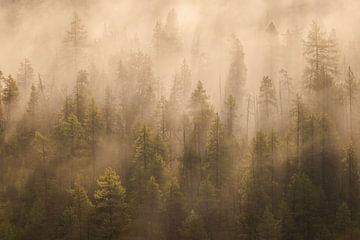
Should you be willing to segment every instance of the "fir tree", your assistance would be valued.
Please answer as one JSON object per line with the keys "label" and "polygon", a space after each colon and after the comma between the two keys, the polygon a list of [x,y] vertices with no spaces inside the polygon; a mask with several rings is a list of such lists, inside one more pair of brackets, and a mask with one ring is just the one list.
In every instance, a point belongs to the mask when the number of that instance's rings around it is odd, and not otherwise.
{"label": "fir tree", "polygon": [[97,181],[98,188],[94,193],[97,228],[97,234],[100,239],[117,239],[122,236],[127,227],[129,221],[128,208],[127,204],[125,201],[125,189],[122,185],[119,177],[113,169],[107,168],[105,171],[104,175],[100,176]]}
{"label": "fir tree", "polygon": [[182,235],[183,239],[190,240],[195,240],[193,239],[200,240],[207,240],[208,238],[203,221],[200,216],[196,214],[194,210],[191,210],[184,222],[182,228]]}

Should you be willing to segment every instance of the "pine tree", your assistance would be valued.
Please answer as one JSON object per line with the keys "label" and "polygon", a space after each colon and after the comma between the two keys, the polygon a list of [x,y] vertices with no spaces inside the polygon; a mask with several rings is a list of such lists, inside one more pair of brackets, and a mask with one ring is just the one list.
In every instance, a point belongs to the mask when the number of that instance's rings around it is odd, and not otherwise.
{"label": "pine tree", "polygon": [[[135,95],[133,101],[137,109],[139,116],[141,120],[146,120],[153,112],[153,108],[155,107],[154,98],[155,100],[154,76],[152,68],[152,63],[150,57],[142,52],[140,51],[131,54],[128,73],[129,75],[129,79],[135,83]],[[126,89],[127,92],[131,89]]]}
{"label": "pine tree", "polygon": [[162,136],[163,137],[165,137],[171,134],[171,131],[173,127],[171,116],[170,107],[169,103],[163,95],[158,102],[156,109],[155,116],[156,121],[155,126],[158,131]]}
{"label": "pine tree", "polygon": [[161,56],[164,45],[162,24],[161,23],[160,21],[157,21],[154,28],[153,33],[153,44],[156,60],[158,60]]}
{"label": "pine tree", "polygon": [[279,221],[275,219],[273,215],[269,209],[266,209],[264,213],[262,218],[257,227],[257,230],[259,237],[260,240],[276,240],[280,239],[280,226]]}
{"label": "pine tree", "polygon": [[70,56],[69,56],[71,64],[70,66],[73,67],[75,72],[77,72],[82,59],[84,56],[84,52],[87,42],[87,32],[80,18],[76,12],[75,12],[73,16],[73,18],[70,24],[70,28],[66,33],[66,35],[64,39],[64,43],[67,48],[69,52]]}
{"label": "pine tree", "polygon": [[74,96],[75,108],[75,112],[78,119],[81,124],[84,124],[86,113],[86,108],[88,97],[88,88],[87,90],[88,82],[88,75],[86,71],[82,70],[80,71],[79,71],[76,83]]}
{"label": "pine tree", "polygon": [[18,97],[19,93],[17,83],[11,76],[10,74],[8,77],[4,79],[4,83],[5,85],[2,92],[2,101],[5,105],[6,106],[7,118],[7,122],[10,122],[11,120],[11,109]]}
{"label": "pine tree", "polygon": [[337,62],[338,50],[336,40],[333,32],[329,37],[323,32],[317,22],[313,21],[310,27],[306,40],[304,40],[304,54],[306,58],[307,64],[304,74],[305,82],[305,86],[310,92],[314,91],[318,91],[328,86],[336,75],[338,71],[337,66]]}
{"label": "pine tree", "polygon": [[318,189],[305,174],[298,174],[293,176],[292,180],[288,187],[288,191],[287,196],[288,205],[291,206],[290,214],[293,216],[294,224],[296,228],[292,234],[292,236],[297,236],[301,239],[310,239],[319,236],[325,237],[324,224],[321,217],[321,202],[322,200]]}
{"label": "pine tree", "polygon": [[215,187],[212,185],[210,181],[206,180],[205,180],[200,183],[199,189],[199,193],[197,206],[199,214],[201,215],[204,220],[205,226],[207,231],[207,235],[211,238],[216,233],[218,225],[218,200]]}
{"label": "pine tree", "polygon": [[290,113],[291,104],[290,104],[293,99],[293,79],[291,78],[286,70],[282,69],[281,71],[280,69],[279,91],[279,101],[280,116],[282,120],[284,120],[284,116],[287,121],[289,116],[288,114]]}
{"label": "pine tree", "polygon": [[273,82],[269,77],[265,76],[262,81],[261,84],[260,89],[259,102],[261,110],[261,121],[262,125],[265,130],[268,130],[273,127],[274,121],[275,116],[276,118],[277,102],[276,93],[275,88]]}
{"label": "pine tree", "polygon": [[189,97],[189,93],[191,88],[191,73],[188,65],[187,64],[185,58],[179,71],[175,74],[170,96],[170,103],[176,111],[182,111],[185,109],[186,103]]}
{"label": "pine tree", "polygon": [[349,124],[350,138],[353,142],[354,141],[353,136],[353,110],[359,88],[359,84],[354,75],[350,67],[349,65],[349,67],[346,76],[345,82],[345,86],[346,96],[348,101],[349,107]]}
{"label": "pine tree", "polygon": [[152,160],[153,156],[153,146],[152,142],[150,129],[148,128],[144,125],[143,127],[139,129],[135,143],[135,162],[139,164],[140,165],[142,169],[146,170],[148,167],[150,161]]}
{"label": "pine tree", "polygon": [[34,85],[32,85],[31,88],[30,98],[28,104],[27,112],[29,113],[31,117],[34,117],[36,113],[37,109],[37,105],[39,100],[38,91]]}
{"label": "pine tree", "polygon": [[225,94],[226,100],[231,94],[235,99],[235,100],[240,107],[238,108],[241,109],[245,83],[246,83],[246,77],[247,69],[244,63],[244,56],[243,47],[239,39],[234,35],[232,35],[231,40],[232,48],[230,52],[231,57],[231,61],[230,65],[227,80],[226,78]]}
{"label": "pine tree", "polygon": [[233,95],[229,95],[225,103],[226,111],[226,127],[227,133],[229,136],[233,135],[234,127],[234,123],[237,115],[236,114],[237,104],[235,99]]}
{"label": "pine tree", "polygon": [[346,154],[345,158],[343,162],[343,186],[346,202],[350,212],[350,220],[353,221],[356,217],[359,207],[358,203],[359,199],[359,189],[360,191],[359,185],[360,177],[356,159],[355,149],[351,143],[346,150]]}
{"label": "pine tree", "polygon": [[190,101],[189,108],[192,119],[194,126],[194,139],[195,149],[198,155],[202,155],[204,150],[205,144],[206,134],[210,124],[211,119],[213,112],[211,107],[208,101],[208,97],[204,88],[202,82],[199,81],[196,88],[193,92]]}
{"label": "pine tree", "polygon": [[96,104],[94,99],[92,99],[87,111],[86,115],[85,124],[85,132],[87,139],[88,144],[90,148],[92,164],[94,169],[95,165],[94,167],[95,162],[97,145],[99,136],[101,132],[102,128],[102,120]]}
{"label": "pine tree", "polygon": [[[336,216],[335,223],[337,232],[345,239],[347,239],[347,237],[349,237],[352,226],[351,217],[351,213],[349,209],[349,208],[345,202],[342,202],[340,206],[338,208],[336,212]],[[352,237],[348,238],[351,239],[351,238]],[[350,228],[350,232],[349,230]]]}
{"label": "pine tree", "polygon": [[150,177],[146,184],[144,200],[143,204],[139,208],[140,213],[136,215],[138,215],[139,226],[138,227],[142,236],[147,239],[158,239],[162,237],[162,232],[160,219],[161,215],[162,207],[162,199],[160,187],[155,178],[154,177]]}
{"label": "pine tree", "polygon": [[308,115],[307,110],[303,102],[302,98],[298,95],[296,95],[296,97],[294,101],[293,102],[293,106],[291,110],[291,115],[294,119],[295,121],[294,126],[296,134],[295,132],[296,140],[295,138],[296,152],[296,163],[297,167],[299,166],[301,157],[302,147],[301,143],[303,138],[302,134],[304,133],[304,122],[306,119]]}
{"label": "pine tree", "polygon": [[182,225],[182,238],[186,240],[195,240],[193,239],[200,240],[205,240],[209,239],[206,232],[203,220],[202,219],[198,214],[196,214],[194,210],[191,210]]}
{"label": "pine tree", "polygon": [[21,62],[19,70],[18,69],[17,81],[19,84],[20,89],[26,93],[29,89],[30,86],[32,86],[34,78],[34,70],[30,61],[26,58],[25,58],[23,62]]}
{"label": "pine tree", "polygon": [[185,217],[183,193],[180,190],[179,184],[176,179],[172,179],[169,183],[165,193],[165,209],[166,235],[167,239],[172,239],[176,240],[181,239],[181,225]]}
{"label": "pine tree", "polygon": [[221,187],[226,181],[229,175],[229,168],[231,167],[228,161],[227,151],[226,147],[224,130],[218,114],[217,113],[210,129],[207,146],[207,163],[208,165],[205,171],[209,174],[209,178],[212,182],[217,188]]}
{"label": "pine tree", "polygon": [[81,149],[84,145],[84,128],[78,120],[74,114],[70,114],[67,119],[60,119],[55,127],[54,132],[54,136],[57,143],[57,149],[60,159],[65,160],[69,157],[74,156],[77,151]]}
{"label": "pine tree", "polygon": [[176,10],[172,9],[168,12],[164,28],[164,30],[165,50],[167,54],[173,54],[178,52],[181,48],[181,47],[178,30],[178,22]]}
{"label": "pine tree", "polygon": [[73,188],[70,189],[69,192],[71,196],[71,207],[73,211],[75,219],[74,226],[72,226],[72,234],[74,234],[76,239],[89,239],[91,235],[90,234],[92,230],[90,225],[92,212],[93,210],[93,205],[90,200],[84,188],[81,184],[79,179],[77,178],[75,181]]}
{"label": "pine tree", "polygon": [[125,201],[125,189],[122,185],[119,177],[113,169],[107,168],[104,173],[104,175],[100,176],[97,181],[98,189],[94,192],[95,205],[95,209],[97,220],[97,232],[99,239],[105,239],[112,240],[117,239],[122,236],[127,227],[129,220],[127,203]]}
{"label": "pine tree", "polygon": [[114,97],[112,94],[111,88],[109,87],[107,87],[105,91],[105,100],[103,110],[104,125],[106,135],[111,135],[114,133],[115,127],[115,106]]}

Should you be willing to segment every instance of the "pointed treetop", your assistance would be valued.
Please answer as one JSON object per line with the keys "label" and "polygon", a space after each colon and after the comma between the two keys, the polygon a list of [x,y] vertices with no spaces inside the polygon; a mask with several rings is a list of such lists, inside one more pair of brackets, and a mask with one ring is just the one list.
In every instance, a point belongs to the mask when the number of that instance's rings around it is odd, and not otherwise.
{"label": "pointed treetop", "polygon": [[277,35],[278,33],[277,29],[273,22],[269,22],[271,23],[267,26],[266,31],[266,32],[270,34]]}

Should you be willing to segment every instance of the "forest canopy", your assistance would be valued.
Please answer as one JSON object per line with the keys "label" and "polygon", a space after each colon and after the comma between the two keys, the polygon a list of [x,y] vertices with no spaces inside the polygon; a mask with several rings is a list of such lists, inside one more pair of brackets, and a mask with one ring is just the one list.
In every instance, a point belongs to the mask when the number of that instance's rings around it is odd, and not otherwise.
{"label": "forest canopy", "polygon": [[16,1],[4,0],[0,8],[0,98],[0,240],[115,240],[119,239],[194,240],[235,239],[244,240],[321,240],[360,239],[360,131],[360,86],[358,75],[360,71],[360,32],[356,29],[360,5],[356,0],[311,1],[305,0],[262,1],[199,1],[153,0],[149,1],[41,0]]}

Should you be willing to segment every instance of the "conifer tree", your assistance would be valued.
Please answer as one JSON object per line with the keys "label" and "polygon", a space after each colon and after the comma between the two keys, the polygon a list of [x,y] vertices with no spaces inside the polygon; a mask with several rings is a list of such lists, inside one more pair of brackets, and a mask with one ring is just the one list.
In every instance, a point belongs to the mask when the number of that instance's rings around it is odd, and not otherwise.
{"label": "conifer tree", "polygon": [[275,88],[273,82],[269,77],[265,76],[262,81],[261,83],[260,90],[259,101],[261,112],[261,121],[262,125],[265,130],[268,130],[273,127],[274,119],[276,117],[277,103],[276,93]]}
{"label": "conifer tree", "polygon": [[111,135],[114,133],[115,127],[115,106],[114,97],[110,88],[111,87],[107,87],[105,91],[105,100],[103,110],[104,125],[106,135]]}
{"label": "conifer tree", "polygon": [[319,25],[316,21],[313,21],[311,25],[307,36],[304,42],[304,54],[306,58],[307,64],[304,74],[305,86],[310,92],[314,91],[318,91],[329,85],[325,81],[330,81],[330,83],[337,74],[338,71],[337,66],[338,49],[335,37],[333,32],[330,36],[327,36],[325,32],[322,31]]}
{"label": "conifer tree", "polygon": [[190,240],[196,239],[199,240],[205,240],[209,239],[207,235],[203,221],[200,216],[196,214],[194,210],[191,210],[187,217],[183,223],[182,228],[182,234],[183,239]]}
{"label": "conifer tree", "polygon": [[25,92],[26,93],[29,89],[30,86],[32,86],[34,78],[34,70],[30,61],[28,60],[30,59],[25,58],[23,62],[21,62],[19,70],[18,69],[17,81],[21,90]]}
{"label": "conifer tree", "polygon": [[166,236],[168,239],[172,239],[176,240],[181,239],[181,226],[183,221],[185,217],[184,202],[183,195],[181,191],[178,183],[176,179],[171,179],[165,193],[165,200],[166,232]]}
{"label": "conifer tree", "polygon": [[350,235],[349,233],[351,232],[348,230],[352,228],[351,215],[349,208],[345,202],[342,202],[340,206],[338,208],[336,212],[336,216],[335,223],[337,232],[345,239]]}
{"label": "conifer tree", "polygon": [[204,149],[205,145],[206,134],[210,124],[211,119],[213,112],[211,107],[208,101],[208,97],[204,88],[202,82],[199,81],[196,88],[193,92],[190,101],[189,108],[192,119],[194,126],[194,139],[195,149],[198,155],[203,154]]}
{"label": "conifer tree", "polygon": [[96,152],[97,145],[99,136],[101,132],[103,126],[102,125],[102,120],[96,104],[94,99],[92,99],[87,111],[86,115],[85,124],[85,132],[87,139],[88,144],[90,148],[92,163],[93,164],[95,164]]}
{"label": "conifer tree", "polygon": [[260,240],[276,240],[280,239],[280,226],[279,221],[275,219],[273,215],[269,209],[266,209],[260,222],[257,228],[258,235]]}
{"label": "conifer tree", "polygon": [[224,130],[218,114],[217,113],[210,128],[207,146],[207,163],[208,165],[205,171],[209,174],[209,178],[212,182],[217,188],[221,187],[222,185],[226,183],[226,178],[228,178],[230,165],[227,153]]}
{"label": "conifer tree", "polygon": [[18,97],[19,93],[17,83],[11,76],[10,74],[8,77],[4,79],[4,83],[5,85],[2,92],[2,101],[5,105],[6,106],[7,118],[7,122],[10,122],[11,118],[11,109]]}
{"label": "conifer tree", "polygon": [[104,239],[113,240],[117,239],[122,236],[127,227],[129,221],[128,208],[125,198],[126,190],[122,185],[119,177],[113,169],[107,168],[102,176],[98,177],[97,183],[98,187],[94,194],[95,204],[95,209],[97,221],[97,235],[99,239]]}
{"label": "conifer tree", "polygon": [[87,89],[88,83],[88,75],[86,71],[82,70],[80,71],[79,71],[76,83],[74,96],[75,110],[76,115],[78,119],[81,124],[84,124],[85,119],[86,115],[86,108],[88,97],[88,93]]}
{"label": "conifer tree", "polygon": [[87,32],[80,18],[76,12],[75,12],[73,16],[72,20],[70,24],[70,28],[66,33],[66,35],[64,39],[64,43],[67,48],[69,52],[70,56],[69,56],[71,64],[70,66],[73,67],[74,71],[77,72],[82,59],[84,56],[84,52],[87,42]]}
{"label": "conifer tree", "polygon": [[143,236],[147,239],[158,239],[162,237],[162,231],[160,221],[161,214],[162,208],[162,199],[160,187],[155,178],[154,177],[150,177],[146,184],[144,200],[143,204],[139,207],[140,211],[139,217],[138,221],[140,222],[138,227]]}
{"label": "conifer tree", "polygon": [[75,181],[73,188],[69,190],[71,197],[71,207],[75,216],[75,220],[72,234],[74,234],[76,239],[90,239],[92,230],[90,226],[93,208],[93,205],[90,200],[84,188],[81,184],[78,178]]}
{"label": "conifer tree", "polygon": [[239,39],[235,35],[231,35],[231,41],[232,47],[230,53],[231,57],[231,61],[230,65],[227,80],[226,78],[225,95],[226,99],[231,95],[234,97],[236,102],[237,102],[241,109],[245,83],[246,83],[246,77],[247,69],[244,63],[244,56],[243,47]]}
{"label": "conifer tree", "polygon": [[235,99],[233,95],[229,95],[225,102],[226,114],[226,127],[227,133],[229,136],[233,135],[234,127],[234,123],[237,115],[236,114],[237,104]]}
{"label": "conifer tree", "polygon": [[354,118],[353,114],[353,110],[355,102],[359,88],[359,84],[354,75],[350,67],[349,65],[349,67],[346,74],[345,85],[346,96],[348,101],[349,111],[349,124],[350,138],[353,142],[353,118]]}
{"label": "conifer tree", "polygon": [[201,215],[204,220],[205,226],[207,231],[207,235],[210,237],[214,236],[217,230],[218,222],[218,201],[216,191],[216,189],[210,181],[206,180],[205,180],[200,183],[199,190],[198,202],[197,206],[199,214]]}

